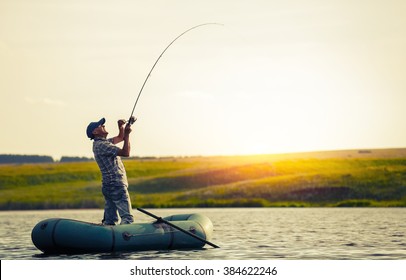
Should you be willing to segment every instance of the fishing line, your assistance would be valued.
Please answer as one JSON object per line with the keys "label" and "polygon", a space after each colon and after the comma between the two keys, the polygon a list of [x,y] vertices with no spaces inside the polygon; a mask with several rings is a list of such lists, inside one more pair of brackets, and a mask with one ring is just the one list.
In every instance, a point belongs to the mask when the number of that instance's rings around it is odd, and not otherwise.
{"label": "fishing line", "polygon": [[152,72],[160,59],[166,51],[175,41],[188,32],[192,30],[203,26],[210,25],[222,25],[224,24],[216,23],[203,23],[205,24],[200,24],[190,28],[179,35],[172,41],[170,43],[163,51],[153,65],[148,74],[139,92],[128,121],[128,123],[132,124],[134,123],[136,119],[134,119],[133,114],[136,106],[143,90],[145,85],[147,82]]}

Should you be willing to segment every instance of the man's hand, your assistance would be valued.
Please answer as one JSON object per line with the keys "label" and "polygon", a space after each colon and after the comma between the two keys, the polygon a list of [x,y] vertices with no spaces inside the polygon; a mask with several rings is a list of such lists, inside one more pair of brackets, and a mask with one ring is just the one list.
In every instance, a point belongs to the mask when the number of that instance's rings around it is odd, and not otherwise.
{"label": "man's hand", "polygon": [[127,122],[123,119],[119,119],[121,120],[118,120],[118,127],[120,128]]}

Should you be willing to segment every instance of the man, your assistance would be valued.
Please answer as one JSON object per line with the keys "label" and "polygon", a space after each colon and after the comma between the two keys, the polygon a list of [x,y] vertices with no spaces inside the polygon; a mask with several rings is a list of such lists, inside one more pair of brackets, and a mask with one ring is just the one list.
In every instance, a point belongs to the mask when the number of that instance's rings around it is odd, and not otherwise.
{"label": "man", "polygon": [[[128,224],[133,223],[134,219],[132,214],[132,210],[130,198],[128,191],[128,183],[124,166],[120,157],[128,157],[130,154],[130,146],[129,135],[132,131],[131,124],[135,121],[133,116],[129,123],[125,126],[126,120],[118,120],[119,134],[112,138],[107,139],[108,133],[105,128],[105,119],[103,118],[97,122],[92,122],[88,125],[86,133],[89,138],[93,140],[93,154],[102,174],[102,191],[105,201],[104,217],[102,221],[103,225],[114,225],[119,221],[117,211],[121,219],[121,224]],[[124,141],[123,147],[121,149],[114,144]]]}

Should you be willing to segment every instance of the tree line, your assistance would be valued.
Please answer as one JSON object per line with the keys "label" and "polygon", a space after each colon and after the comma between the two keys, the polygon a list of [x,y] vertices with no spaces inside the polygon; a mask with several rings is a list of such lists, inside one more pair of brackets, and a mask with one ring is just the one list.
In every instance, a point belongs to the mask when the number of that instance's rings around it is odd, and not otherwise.
{"label": "tree line", "polygon": [[[81,162],[94,161],[94,158],[90,157],[68,156],[62,156],[60,160],[56,160],[50,156],[40,155],[29,155],[7,154],[0,154],[0,164],[14,164],[37,163],[58,163],[77,162]],[[173,156],[165,156],[161,157],[151,156],[134,156],[125,159],[134,160],[146,161],[151,160],[171,160],[175,161],[180,158],[197,157],[202,157],[200,156],[185,156],[181,157]]]}
{"label": "tree line", "polygon": [[61,157],[61,159],[57,161],[52,158],[51,156],[39,155],[27,155],[5,154],[1,154],[0,157],[0,164],[13,164],[34,163],[45,163],[66,162],[76,162],[91,161],[95,160],[93,158],[81,157],[73,157],[65,156]]}

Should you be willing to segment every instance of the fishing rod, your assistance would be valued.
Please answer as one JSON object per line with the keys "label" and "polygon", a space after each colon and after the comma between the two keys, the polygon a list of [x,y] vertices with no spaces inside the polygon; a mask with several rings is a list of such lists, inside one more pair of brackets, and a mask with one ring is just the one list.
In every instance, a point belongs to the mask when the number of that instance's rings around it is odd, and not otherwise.
{"label": "fishing rod", "polygon": [[139,92],[128,121],[128,123],[132,124],[134,123],[136,119],[133,116],[134,111],[140,97],[145,85],[147,82],[152,72],[160,59],[166,51],[175,41],[188,32],[194,29],[198,28],[202,26],[209,25],[222,25],[224,24],[216,23],[203,23],[205,24],[200,24],[190,28],[182,33],[178,36],[172,41],[170,43],[163,51],[153,65],[148,74]]}

